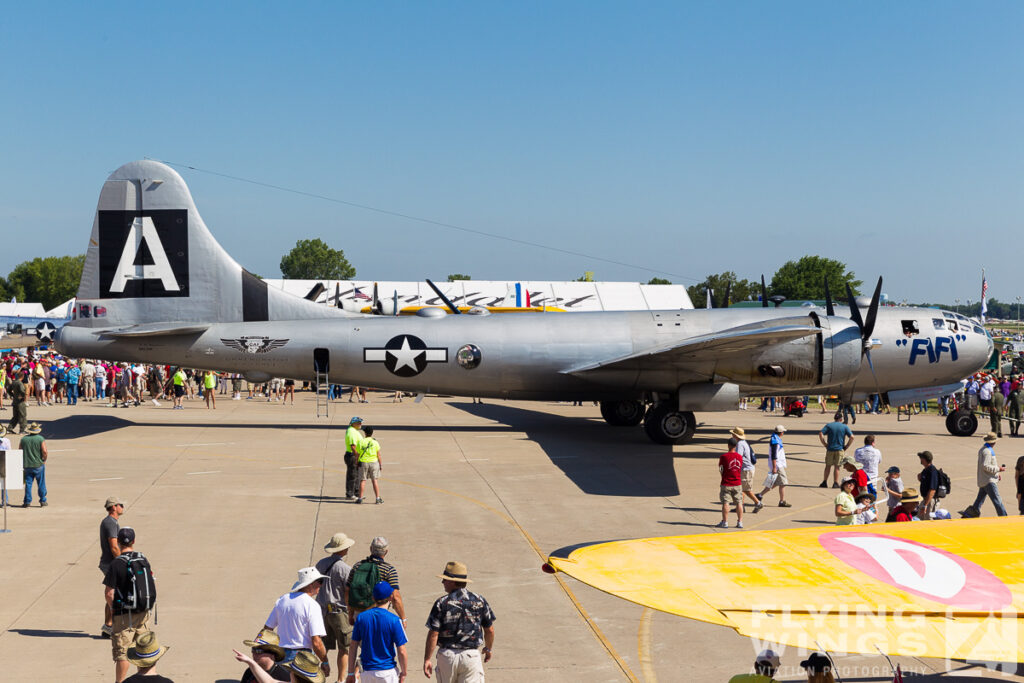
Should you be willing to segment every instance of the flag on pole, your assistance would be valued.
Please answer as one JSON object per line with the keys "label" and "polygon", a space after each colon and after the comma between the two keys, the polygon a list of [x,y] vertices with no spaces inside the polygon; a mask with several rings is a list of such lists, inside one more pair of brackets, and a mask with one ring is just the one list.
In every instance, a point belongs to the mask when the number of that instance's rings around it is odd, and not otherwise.
{"label": "flag on pole", "polygon": [[894,683],[903,683],[904,679],[902,673],[901,667],[898,663],[896,669],[894,676]]}
{"label": "flag on pole", "polygon": [[984,268],[982,274],[981,304],[980,317],[982,324],[985,323],[987,311],[987,293],[988,287]]}

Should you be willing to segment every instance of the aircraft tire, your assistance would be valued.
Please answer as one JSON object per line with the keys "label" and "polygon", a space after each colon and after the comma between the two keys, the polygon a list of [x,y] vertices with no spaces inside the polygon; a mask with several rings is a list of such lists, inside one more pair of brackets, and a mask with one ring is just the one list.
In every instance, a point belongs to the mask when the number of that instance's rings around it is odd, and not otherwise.
{"label": "aircraft tire", "polygon": [[648,409],[644,419],[644,428],[649,438],[656,443],[667,445],[672,445],[690,440],[695,433],[696,421],[692,412],[680,411],[671,403],[663,402],[652,406]]}
{"label": "aircraft tire", "polygon": [[977,431],[978,425],[978,420],[971,410],[958,410],[949,414],[946,419],[946,427],[950,434],[957,436],[963,436],[967,437],[971,436]]}
{"label": "aircraft tire", "polygon": [[645,405],[640,401],[602,401],[600,404],[600,410],[603,418],[609,425],[616,426],[636,426],[643,422],[645,411]]}

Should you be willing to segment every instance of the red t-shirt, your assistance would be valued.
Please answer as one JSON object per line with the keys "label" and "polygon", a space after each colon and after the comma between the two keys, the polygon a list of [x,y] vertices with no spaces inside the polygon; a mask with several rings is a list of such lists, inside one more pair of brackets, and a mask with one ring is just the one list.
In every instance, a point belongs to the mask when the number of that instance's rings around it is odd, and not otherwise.
{"label": "red t-shirt", "polygon": [[866,488],[868,484],[868,478],[866,472],[862,469],[857,469],[852,473],[852,477],[859,488]]}
{"label": "red t-shirt", "polygon": [[721,482],[722,486],[741,486],[742,456],[735,452],[729,452],[720,456],[719,463],[719,468],[722,475]]}

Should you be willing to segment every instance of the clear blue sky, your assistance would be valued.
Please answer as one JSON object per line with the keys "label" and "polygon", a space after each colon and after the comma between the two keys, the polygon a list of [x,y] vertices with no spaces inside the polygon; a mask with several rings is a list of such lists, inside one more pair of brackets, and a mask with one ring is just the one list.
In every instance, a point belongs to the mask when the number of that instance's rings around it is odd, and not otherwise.
{"label": "clear blue sky", "polygon": [[883,274],[890,298],[922,301],[978,299],[981,267],[988,267],[990,295],[1005,301],[1024,294],[1016,258],[1024,207],[1024,2],[814,2],[621,2],[14,3],[0,17],[2,160],[0,164],[0,274],[32,256],[84,253],[100,187],[110,170],[146,156],[651,268],[653,272],[497,241],[180,168],[209,227],[234,257],[256,273],[277,278],[280,258],[301,238],[318,237],[345,251],[361,278],[410,280],[461,272],[479,279],[571,279],[591,269],[599,280],[646,280],[657,274],[687,285],[728,268],[751,280],[807,253],[842,259],[866,283]]}

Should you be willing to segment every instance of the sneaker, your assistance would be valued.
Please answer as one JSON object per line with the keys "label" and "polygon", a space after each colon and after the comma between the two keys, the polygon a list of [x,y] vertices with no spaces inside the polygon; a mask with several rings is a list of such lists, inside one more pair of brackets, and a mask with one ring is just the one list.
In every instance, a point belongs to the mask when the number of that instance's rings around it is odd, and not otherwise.
{"label": "sneaker", "polygon": [[758,493],[754,495],[757,498],[758,502],[759,506],[762,500],[762,494],[760,493]]}
{"label": "sneaker", "polygon": [[44,507],[48,506],[48,502],[46,501],[41,501],[40,503],[40,507]]}
{"label": "sneaker", "polygon": [[150,400],[152,402],[154,406],[160,406],[160,404],[155,398]]}
{"label": "sneaker", "polygon": [[100,632],[101,638],[109,639],[112,635],[112,626],[104,624],[101,628]]}
{"label": "sneaker", "polygon": [[716,528],[728,528],[728,523],[724,520],[715,525]]}
{"label": "sneaker", "polygon": [[346,494],[345,499],[350,501],[356,499],[356,496],[351,494]]}
{"label": "sneaker", "polygon": [[760,502],[758,502],[754,507],[752,511],[752,513],[758,513],[765,506]]}
{"label": "sneaker", "polygon": [[382,498],[378,497],[375,502],[377,504],[382,504],[383,502]]}
{"label": "sneaker", "polygon": [[833,482],[832,487],[834,489],[838,489],[840,488],[840,484],[837,482]]}
{"label": "sneaker", "polygon": [[779,506],[779,507],[788,508],[793,506],[787,501],[780,501]]}
{"label": "sneaker", "polygon": [[819,485],[819,488],[828,488],[827,480],[823,480]]}
{"label": "sneaker", "polygon": [[361,504],[363,503],[363,499],[364,498],[360,497],[355,500],[356,504]]}
{"label": "sneaker", "polygon": [[741,521],[738,521],[736,524],[736,528],[742,529],[743,527],[743,525]]}

